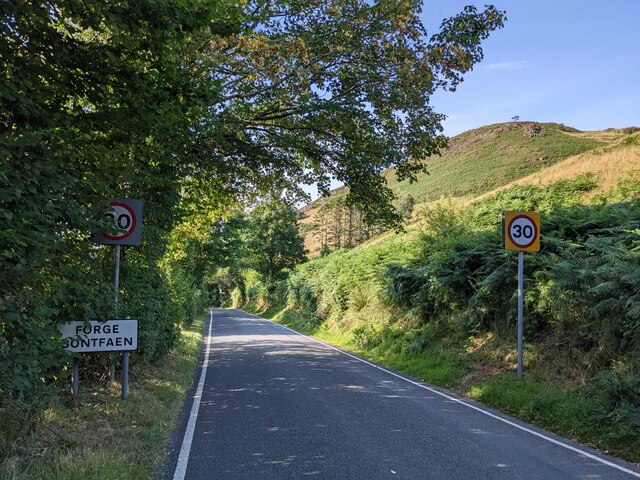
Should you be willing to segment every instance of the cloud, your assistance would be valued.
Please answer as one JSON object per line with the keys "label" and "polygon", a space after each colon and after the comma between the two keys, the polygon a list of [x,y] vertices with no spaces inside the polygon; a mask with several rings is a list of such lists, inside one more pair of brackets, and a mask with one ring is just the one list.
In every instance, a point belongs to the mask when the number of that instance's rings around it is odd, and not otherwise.
{"label": "cloud", "polygon": [[479,69],[483,70],[494,71],[516,71],[525,68],[528,62],[523,60],[524,61],[509,61],[505,62],[495,63],[484,65],[480,65]]}

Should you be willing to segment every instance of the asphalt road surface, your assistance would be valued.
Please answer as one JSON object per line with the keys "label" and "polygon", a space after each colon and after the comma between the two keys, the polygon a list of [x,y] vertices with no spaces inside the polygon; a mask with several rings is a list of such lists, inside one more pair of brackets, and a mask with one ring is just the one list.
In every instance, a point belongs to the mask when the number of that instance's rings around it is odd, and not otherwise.
{"label": "asphalt road surface", "polygon": [[206,331],[205,350],[194,388],[188,399],[160,478],[177,480],[248,479],[466,479],[598,479],[607,480],[640,478],[640,468],[571,442],[455,395],[370,363],[281,326],[238,310],[212,309]]}

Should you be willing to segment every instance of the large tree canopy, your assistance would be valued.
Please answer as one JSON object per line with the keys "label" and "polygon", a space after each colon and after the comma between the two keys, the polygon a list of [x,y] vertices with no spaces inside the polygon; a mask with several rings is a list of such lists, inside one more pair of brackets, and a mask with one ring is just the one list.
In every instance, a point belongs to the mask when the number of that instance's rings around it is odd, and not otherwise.
{"label": "large tree canopy", "polygon": [[289,270],[305,260],[304,242],[297,223],[298,213],[294,207],[277,198],[258,204],[248,217],[248,221],[245,234],[245,246],[248,256],[248,266],[254,269],[261,275],[268,285],[273,286],[276,280],[282,278],[284,268]]}
{"label": "large tree canopy", "polygon": [[223,36],[239,30],[242,12],[232,2],[120,1],[85,1],[66,0],[45,2],[0,1],[0,408],[7,398],[34,398],[39,380],[60,377],[62,365],[60,344],[55,341],[56,322],[74,319],[101,319],[113,315],[112,264],[110,249],[95,247],[89,239],[97,224],[95,210],[107,198],[119,197],[140,198],[145,201],[143,245],[124,254],[122,304],[127,314],[138,316],[141,323],[142,353],[152,359],[168,349],[176,333],[166,286],[158,266],[173,224],[181,212],[177,207],[183,182],[196,173],[185,145],[192,143],[193,126],[215,100],[216,81],[197,69],[199,36]]}
{"label": "large tree canopy", "polygon": [[444,116],[432,110],[428,98],[438,88],[454,90],[468,70],[483,57],[480,42],[504,22],[504,14],[489,6],[481,12],[468,6],[457,16],[443,21],[440,31],[429,37],[419,18],[422,2],[414,0],[390,0],[274,1],[256,0],[245,4],[246,15],[238,33],[223,38],[213,37],[208,45],[207,59],[210,75],[220,80],[220,97],[213,105],[200,133],[200,147],[207,156],[214,150],[222,156],[215,173],[223,173],[241,189],[264,185],[295,189],[301,184],[317,183],[326,193],[331,176],[350,186],[348,201],[362,208],[370,221],[382,220],[388,224],[398,220],[390,205],[392,197],[379,173],[390,167],[396,167],[399,178],[411,178],[424,167],[424,159],[445,145],[441,124]]}

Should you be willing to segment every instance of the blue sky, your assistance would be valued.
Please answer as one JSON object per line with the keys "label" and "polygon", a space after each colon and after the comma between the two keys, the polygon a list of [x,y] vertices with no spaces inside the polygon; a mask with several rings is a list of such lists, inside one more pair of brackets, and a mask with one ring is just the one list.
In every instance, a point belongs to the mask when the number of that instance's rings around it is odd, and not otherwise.
{"label": "blue sky", "polygon": [[509,121],[516,114],[522,120],[563,123],[581,130],[596,130],[640,125],[640,0],[506,0],[479,2],[460,0],[425,0],[422,17],[430,34],[436,32],[442,19],[453,15],[470,3],[481,9],[485,3],[490,3],[507,12],[507,21],[504,28],[495,32],[483,43],[484,60],[465,76],[465,80],[454,93],[439,92],[431,99],[435,110],[448,116],[444,126],[446,135],[453,136],[469,129],[489,124]]}
{"label": "blue sky", "polygon": [[[580,130],[600,130],[608,128],[640,127],[640,0],[498,0],[494,1],[452,0],[424,0],[422,18],[429,35],[436,33],[443,19],[459,13],[467,5],[474,5],[480,9],[491,3],[508,14],[504,28],[494,32],[483,43],[484,59],[468,73],[456,92],[438,92],[432,96],[431,103],[436,111],[449,117],[443,124],[445,135],[452,137],[467,130],[491,124],[511,121],[512,117],[519,116],[521,120],[562,123]],[[332,182],[332,189],[341,186],[339,182]]]}

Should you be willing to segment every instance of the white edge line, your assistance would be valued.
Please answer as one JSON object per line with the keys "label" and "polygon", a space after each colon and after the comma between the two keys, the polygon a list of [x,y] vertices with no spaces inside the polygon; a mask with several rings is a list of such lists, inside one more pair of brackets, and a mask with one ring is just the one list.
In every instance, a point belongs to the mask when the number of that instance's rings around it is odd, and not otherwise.
{"label": "white edge line", "polygon": [[310,336],[301,333],[277,322],[245,312],[255,317],[269,322],[313,341],[386,373],[393,376],[452,401],[481,413],[523,431],[559,446],[572,451],[603,464],[634,476],[640,479],[640,473],[634,471],[599,457],[590,453],[557,440],[501,417],[476,406],[468,403],[437,390],[426,385],[415,381],[356,356],[334,346]]}
{"label": "white edge line", "polygon": [[205,345],[205,354],[200,377],[195,396],[194,397],[188,423],[184,435],[181,448],[174,473],[173,480],[184,480],[188,463],[193,438],[204,386],[208,364],[211,338],[211,334],[213,315],[213,310],[210,309],[209,323],[208,332]]}

